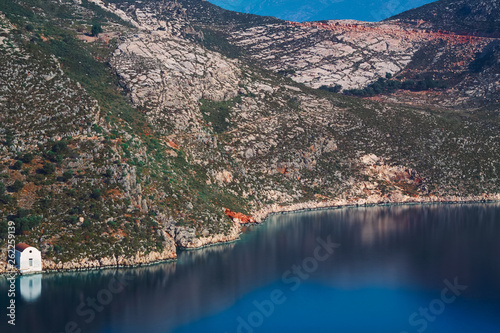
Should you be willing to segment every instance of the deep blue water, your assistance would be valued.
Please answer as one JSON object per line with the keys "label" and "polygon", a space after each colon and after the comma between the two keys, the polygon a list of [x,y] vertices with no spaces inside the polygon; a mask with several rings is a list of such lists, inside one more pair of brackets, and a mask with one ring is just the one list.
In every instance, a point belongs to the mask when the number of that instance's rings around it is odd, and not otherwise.
{"label": "deep blue water", "polygon": [[435,0],[311,0],[307,1],[299,0],[208,0],[213,4],[229,10],[241,12],[276,17],[281,19],[301,22],[306,21],[331,20],[338,19],[352,19],[364,21],[379,21],[390,17],[405,11],[433,2]]}
{"label": "deep blue water", "polygon": [[[500,204],[470,204],[351,208],[273,216],[263,225],[253,228],[244,234],[241,241],[194,251],[180,251],[178,261],[146,267],[26,276],[16,279],[16,328],[8,327],[6,317],[2,314],[0,332],[89,332],[93,333],[192,332],[319,332],[364,333],[411,332],[500,333]],[[0,303],[2,308],[7,305],[7,280],[0,278]]]}

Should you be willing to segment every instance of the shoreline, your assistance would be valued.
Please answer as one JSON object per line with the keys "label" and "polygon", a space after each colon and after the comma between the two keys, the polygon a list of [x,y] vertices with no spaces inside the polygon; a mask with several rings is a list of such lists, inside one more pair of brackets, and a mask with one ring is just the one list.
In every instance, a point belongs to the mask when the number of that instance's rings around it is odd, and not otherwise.
{"label": "shoreline", "polygon": [[57,263],[51,260],[42,258],[42,271],[36,272],[20,273],[16,268],[11,266],[5,262],[0,262],[0,276],[22,275],[43,274],[47,273],[87,271],[111,268],[123,268],[128,267],[130,268],[153,265],[159,263],[171,261],[175,261],[177,257],[176,249],[171,246],[165,248],[162,253],[153,251],[147,254],[143,253],[138,253],[132,257],[125,257],[121,256],[117,257],[104,257],[100,259],[91,260],[84,258],[77,261],[61,262]]}
{"label": "shoreline", "polygon": [[[468,199],[464,200],[424,201],[378,202],[380,203],[365,203],[361,204],[355,203],[327,206],[321,206],[309,208],[309,207],[293,209],[291,210],[279,210],[266,212],[266,214],[260,222],[254,223],[247,223],[242,225],[251,225],[260,224],[264,223],[267,218],[274,215],[306,212],[328,210],[347,208],[377,207],[404,206],[426,205],[439,204],[449,204],[453,205],[458,204],[476,204],[485,203],[487,204],[500,202],[500,197],[495,199],[486,199],[476,200]],[[283,208],[287,208],[292,206],[286,206]],[[301,203],[296,205],[302,205]]]}
{"label": "shoreline", "polygon": [[[76,272],[115,268],[135,268],[177,261],[177,251],[189,251],[200,250],[208,247],[226,244],[230,244],[240,240],[241,230],[241,226],[248,225],[252,225],[265,223],[266,219],[273,215],[317,211],[334,209],[385,206],[391,206],[445,204],[472,204],[487,203],[485,204],[500,202],[500,194],[490,195],[459,197],[454,196],[444,197],[405,197],[397,198],[403,200],[393,200],[385,198],[349,199],[330,200],[319,202],[312,201],[284,206],[274,204],[257,211],[252,215],[255,219],[255,223],[240,224],[239,232],[223,236],[223,241],[216,235],[197,239],[197,246],[178,247],[172,257],[160,258],[149,260],[139,254],[135,257],[123,259],[127,262],[134,261],[129,264],[111,264],[113,261],[108,258],[104,258],[92,261],[93,265],[81,267],[63,267],[69,265],[76,265],[72,262],[56,264],[50,260],[50,268],[44,269],[40,272],[31,273],[25,275],[36,274]],[[0,276],[6,276],[10,274],[21,275],[17,270],[5,270],[4,267],[0,267]]]}
{"label": "shoreline", "polygon": [[500,202],[500,194],[493,194],[491,195],[470,196],[462,197],[452,196],[438,197],[434,196],[428,197],[414,197],[402,196],[394,200],[373,196],[366,199],[349,199],[327,200],[320,202],[309,202],[293,204],[288,206],[272,205],[266,207],[251,215],[255,218],[256,223],[262,223],[269,215],[297,212],[302,212],[327,209],[335,209],[353,207],[393,206],[406,205],[431,204],[455,204],[478,203],[489,203]]}
{"label": "shoreline", "polygon": [[64,273],[68,273],[87,272],[104,270],[111,269],[131,269],[143,267],[147,267],[161,264],[166,263],[171,263],[176,262],[177,259],[166,259],[162,260],[154,261],[142,264],[130,265],[112,265],[96,267],[84,268],[63,269],[59,269],[43,270],[39,272],[35,272],[22,274],[18,272],[10,272],[0,273],[0,278],[10,276],[8,275],[12,274],[16,276],[29,276],[42,274],[45,275],[50,275]]}

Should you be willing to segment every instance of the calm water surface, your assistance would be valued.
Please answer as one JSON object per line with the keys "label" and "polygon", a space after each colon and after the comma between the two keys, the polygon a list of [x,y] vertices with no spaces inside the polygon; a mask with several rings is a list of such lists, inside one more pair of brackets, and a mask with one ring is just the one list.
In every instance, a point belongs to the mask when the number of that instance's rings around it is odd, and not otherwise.
{"label": "calm water surface", "polygon": [[[184,332],[349,332],[356,333],[467,332],[500,333],[500,204],[471,204],[353,208],[273,216],[264,225],[250,229],[239,242],[193,251],[181,251],[177,262],[132,269],[110,269],[88,272],[48,274],[17,278],[16,325],[14,329],[8,325],[4,309],[0,324],[0,332],[97,332],[101,333]],[[0,299],[2,310],[8,305],[7,280],[0,278]],[[326,247],[325,243],[336,243],[335,248]]]}

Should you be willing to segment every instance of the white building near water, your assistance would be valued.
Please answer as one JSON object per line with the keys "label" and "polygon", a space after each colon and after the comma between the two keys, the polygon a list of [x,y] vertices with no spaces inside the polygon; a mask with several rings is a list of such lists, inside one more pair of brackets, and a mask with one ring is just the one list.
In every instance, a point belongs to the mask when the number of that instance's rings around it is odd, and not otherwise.
{"label": "white building near water", "polygon": [[42,271],[42,267],[41,252],[35,248],[28,245],[24,243],[20,243],[15,246],[15,260],[17,269],[19,270],[21,274],[40,272]]}

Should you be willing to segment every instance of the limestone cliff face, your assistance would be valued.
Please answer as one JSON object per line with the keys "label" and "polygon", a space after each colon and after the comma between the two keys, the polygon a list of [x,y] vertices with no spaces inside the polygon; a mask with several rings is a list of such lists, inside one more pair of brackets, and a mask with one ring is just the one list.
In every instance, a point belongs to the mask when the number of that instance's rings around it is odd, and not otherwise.
{"label": "limestone cliff face", "polygon": [[394,74],[399,72],[409,64],[414,54],[426,40],[425,34],[411,33],[398,25],[386,23],[368,23],[349,21],[331,21],[324,23],[300,23],[288,22],[280,24],[253,27],[243,31],[236,31],[230,35],[233,42],[247,51],[249,55],[267,68],[279,72],[287,73],[294,80],[315,88],[325,85],[329,87],[339,83],[344,89],[361,88],[381,77],[385,77],[386,73]]}
{"label": "limestone cliff face", "polygon": [[116,71],[123,86],[127,89],[134,104],[140,107],[147,108],[149,120],[159,128],[166,123],[174,123],[179,130],[188,131],[193,126],[198,126],[200,116],[198,108],[198,100],[203,99],[214,101],[227,100],[237,96],[241,73],[237,61],[227,59],[216,53],[205,50],[198,46],[173,35],[167,31],[160,31],[149,32],[142,32],[129,37],[118,46],[111,59],[110,63]]}
{"label": "limestone cliff face", "polygon": [[[477,53],[487,49],[496,39],[491,37],[459,34],[447,31],[435,30],[394,20],[377,23],[370,23],[351,21],[335,21],[299,23],[289,22],[249,28],[230,32],[230,40],[235,45],[243,49],[245,54],[266,68],[286,75],[296,81],[315,88],[323,86],[332,87],[339,85],[343,89],[360,89],[388,75],[414,79],[420,75],[449,81],[452,86],[461,81],[455,92],[441,98],[451,104],[457,104],[457,94],[463,99],[491,95],[481,90],[470,74],[467,78],[459,77],[467,72]],[[463,90],[476,90],[475,97],[470,92],[459,94]],[[493,84],[494,80],[490,79],[481,82],[489,81]]]}
{"label": "limestone cliff face", "polygon": [[182,229],[177,228],[174,234],[174,238],[178,246],[182,248],[191,249],[199,248],[210,245],[229,242],[239,239],[241,231],[241,224],[237,222],[233,222],[228,232],[219,234],[212,234],[212,235],[207,232],[200,237],[193,237],[192,232],[191,234]]}

